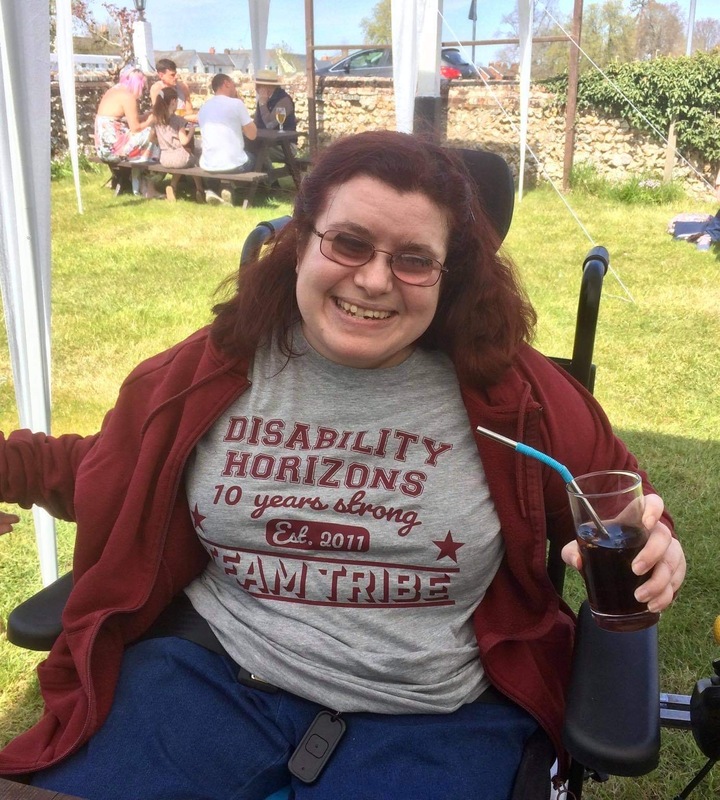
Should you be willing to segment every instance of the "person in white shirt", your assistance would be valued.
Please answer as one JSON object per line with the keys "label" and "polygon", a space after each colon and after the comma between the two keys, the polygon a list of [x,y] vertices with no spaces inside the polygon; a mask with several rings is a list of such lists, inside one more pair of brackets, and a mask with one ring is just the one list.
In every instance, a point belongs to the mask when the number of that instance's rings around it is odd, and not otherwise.
{"label": "person in white shirt", "polygon": [[[199,164],[202,169],[208,172],[226,173],[252,171],[254,164],[254,156],[245,150],[245,138],[252,140],[256,138],[257,128],[244,103],[238,98],[235,85],[231,78],[224,74],[220,73],[214,76],[211,85],[214,95],[203,104],[198,114],[198,118],[202,135],[202,153]],[[225,201],[218,195],[219,181],[208,182],[209,188],[206,194],[207,201],[216,204]]]}

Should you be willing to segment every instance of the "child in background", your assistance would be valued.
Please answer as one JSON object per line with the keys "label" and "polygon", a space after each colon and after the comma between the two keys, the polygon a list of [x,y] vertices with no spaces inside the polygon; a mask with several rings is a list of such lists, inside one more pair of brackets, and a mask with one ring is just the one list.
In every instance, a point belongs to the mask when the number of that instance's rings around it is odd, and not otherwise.
{"label": "child in background", "polygon": [[[194,132],[194,125],[176,114],[178,103],[178,94],[175,89],[166,87],[157,94],[153,107],[153,114],[155,118],[155,133],[160,152],[160,164],[169,168],[180,168],[197,166],[197,155],[195,151]],[[166,188],[166,197],[171,202],[176,201],[176,194],[181,175],[173,174],[170,185]],[[194,176],[197,202],[204,202],[205,197],[201,179]]]}

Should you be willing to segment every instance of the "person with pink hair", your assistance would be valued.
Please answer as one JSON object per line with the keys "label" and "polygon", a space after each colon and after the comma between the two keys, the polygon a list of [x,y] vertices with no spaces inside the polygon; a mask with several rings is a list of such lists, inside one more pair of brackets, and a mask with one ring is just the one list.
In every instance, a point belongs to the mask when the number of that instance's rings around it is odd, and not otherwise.
{"label": "person with pink hair", "polygon": [[[110,165],[124,160],[136,162],[145,162],[158,159],[159,154],[154,135],[154,114],[139,114],[138,101],[142,94],[145,86],[145,76],[139,68],[130,67],[123,70],[118,83],[108,89],[100,100],[95,119],[95,144],[98,157]],[[133,169],[133,190],[135,194],[143,194],[147,197],[161,196],[149,180],[140,181],[140,170]]]}

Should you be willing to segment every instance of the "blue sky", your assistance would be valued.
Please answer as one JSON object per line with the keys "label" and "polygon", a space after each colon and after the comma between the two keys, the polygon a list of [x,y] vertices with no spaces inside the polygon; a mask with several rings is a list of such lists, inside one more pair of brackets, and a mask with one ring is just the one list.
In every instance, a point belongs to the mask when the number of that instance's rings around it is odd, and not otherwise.
{"label": "blue sky", "polygon": [[[147,0],[146,17],[151,24],[155,49],[173,49],[177,43],[187,49],[208,50],[211,46],[220,51],[226,48],[250,48],[248,0]],[[365,17],[370,17],[377,0],[314,0],[315,44],[360,44],[363,40],[359,22]],[[296,52],[305,52],[304,0],[271,0],[268,30],[268,47],[285,42]],[[471,0],[443,0],[443,41],[472,39],[472,22],[467,18]],[[477,0],[478,12],[476,35],[478,39],[494,38],[500,27],[502,17],[515,7],[516,0]],[[720,0],[696,0],[696,19],[711,18],[720,20]],[[102,22],[106,17],[100,0],[91,0],[96,19]],[[572,12],[573,0],[559,0],[559,7],[566,15]],[[692,0],[675,0],[687,15]],[[476,61],[488,61],[488,56],[481,47],[476,54]],[[132,7],[132,0],[114,0],[116,5]],[[585,0],[585,9],[595,0]]]}

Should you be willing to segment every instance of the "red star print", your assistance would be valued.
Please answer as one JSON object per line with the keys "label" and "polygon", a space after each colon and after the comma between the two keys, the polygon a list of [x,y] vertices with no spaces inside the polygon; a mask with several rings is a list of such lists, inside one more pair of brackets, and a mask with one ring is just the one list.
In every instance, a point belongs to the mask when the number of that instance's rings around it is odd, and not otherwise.
{"label": "red star print", "polygon": [[204,533],[205,532],[202,523],[206,518],[206,516],[203,516],[199,511],[197,503],[196,503],[192,512],[193,526],[198,529]]}
{"label": "red star print", "polygon": [[452,534],[449,530],[444,540],[433,540],[433,543],[439,547],[440,551],[436,559],[437,560],[447,557],[451,558],[457,564],[457,550],[465,544],[463,543],[455,542],[452,538]]}

